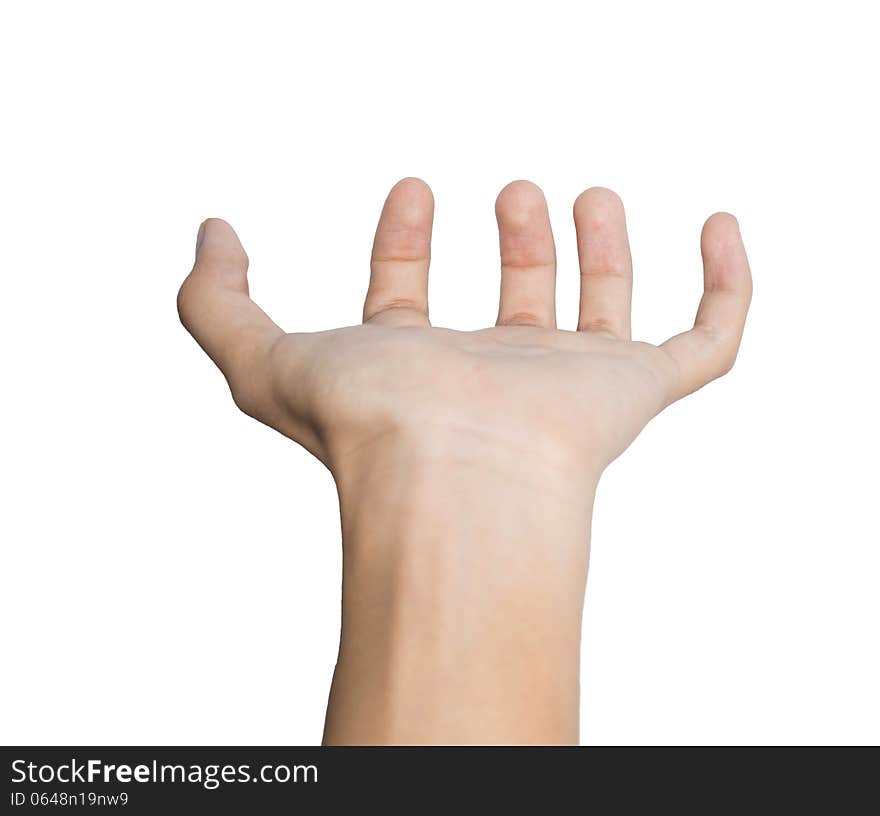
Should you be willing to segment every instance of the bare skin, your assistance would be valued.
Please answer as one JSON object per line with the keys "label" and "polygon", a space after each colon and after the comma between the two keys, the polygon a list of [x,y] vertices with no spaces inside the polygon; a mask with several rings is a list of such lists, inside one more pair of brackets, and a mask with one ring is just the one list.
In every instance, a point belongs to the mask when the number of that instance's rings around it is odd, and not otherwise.
{"label": "bare skin", "polygon": [[344,559],[342,636],[325,729],[324,742],[356,744],[572,743],[578,740],[578,674],[581,614],[586,580],[593,495],[602,471],[661,409],[731,369],[738,349],[751,295],[751,275],[735,218],[714,214],[703,227],[704,293],[693,328],[657,346],[630,340],[632,269],[622,203],[613,192],[595,187],[578,196],[574,209],[582,280],[578,331],[557,330],[555,316],[555,249],[544,195],[531,182],[513,182],[500,193],[496,204],[501,250],[502,281],[498,325],[472,333],[430,326],[427,300],[433,199],[427,184],[404,178],[388,195],[377,230],[362,325],[311,334],[285,334],[248,296],[246,256],[231,226],[211,218],[200,228],[195,265],[177,299],[182,322],[225,374],[239,408],[304,446],[330,468],[339,489]]}

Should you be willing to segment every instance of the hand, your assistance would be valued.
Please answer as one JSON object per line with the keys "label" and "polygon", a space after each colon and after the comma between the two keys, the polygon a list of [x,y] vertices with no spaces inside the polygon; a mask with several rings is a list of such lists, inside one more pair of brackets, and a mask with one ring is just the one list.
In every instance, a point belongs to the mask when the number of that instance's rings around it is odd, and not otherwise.
{"label": "hand", "polygon": [[708,219],[702,237],[705,289],[694,328],[658,346],[630,340],[632,270],[623,207],[616,194],[598,187],[585,191],[574,204],[582,282],[578,331],[557,331],[555,315],[555,250],[546,204],[540,189],[527,182],[513,182],[500,193],[496,206],[501,248],[501,297],[497,326],[471,333],[431,327],[428,317],[428,277],[434,200],[428,187],[417,179],[404,179],[391,190],[378,225],[362,325],[312,334],[285,334],[248,297],[247,258],[233,230],[223,221],[209,218],[200,229],[195,267],[179,292],[180,319],[226,375],[236,402],[244,411],[304,445],[335,472],[354,453],[361,455],[399,435],[427,444],[501,445],[542,458],[560,457],[597,474],[632,441],[646,423],[665,406],[729,370],[736,357],[751,293],[749,268],[735,218],[723,213]]}
{"label": "hand", "polygon": [[471,333],[430,327],[426,294],[434,200],[425,183],[407,178],[393,188],[383,210],[375,240],[363,325],[312,334],[285,334],[248,298],[246,255],[229,225],[211,218],[200,228],[195,267],[180,291],[179,310],[184,324],[227,376],[236,403],[248,413],[302,444],[329,467],[337,483],[341,506],[344,560],[342,636],[324,737],[330,743],[569,743],[577,740],[580,627],[593,496],[601,471],[664,406],[729,370],[736,356],[751,295],[750,275],[736,220],[722,213],[707,220],[702,237],[705,289],[694,328],[657,346],[630,340],[631,263],[622,204],[613,192],[589,189],[574,204],[582,281],[578,331],[558,331],[555,319],[555,251],[544,197],[530,182],[513,182],[497,198],[502,274],[498,325]]}

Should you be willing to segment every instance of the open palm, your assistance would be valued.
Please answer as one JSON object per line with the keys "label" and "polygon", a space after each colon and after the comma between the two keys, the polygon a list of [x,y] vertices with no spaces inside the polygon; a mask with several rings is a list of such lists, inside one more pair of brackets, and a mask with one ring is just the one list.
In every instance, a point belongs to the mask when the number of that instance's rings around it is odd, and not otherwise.
{"label": "open palm", "polygon": [[501,250],[501,295],[497,326],[471,333],[431,327],[428,317],[428,277],[434,201],[428,186],[416,179],[405,179],[391,189],[376,232],[363,325],[309,334],[285,334],[247,295],[247,258],[233,230],[223,221],[209,218],[200,229],[195,267],[181,289],[178,304],[183,323],[226,375],[238,406],[306,447],[333,469],[346,458],[366,454],[390,438],[410,438],[446,453],[502,446],[513,453],[584,464],[598,472],[624,449],[651,418],[665,406],[729,370],[736,356],[751,295],[751,278],[737,223],[732,216],[717,213],[706,222],[702,237],[705,289],[694,327],[658,346],[630,340],[632,268],[622,204],[615,194],[599,187],[585,191],[574,205],[581,276],[580,314],[577,331],[557,331],[555,315],[555,250],[546,203],[540,190],[529,182],[514,182],[501,191],[496,204]]}

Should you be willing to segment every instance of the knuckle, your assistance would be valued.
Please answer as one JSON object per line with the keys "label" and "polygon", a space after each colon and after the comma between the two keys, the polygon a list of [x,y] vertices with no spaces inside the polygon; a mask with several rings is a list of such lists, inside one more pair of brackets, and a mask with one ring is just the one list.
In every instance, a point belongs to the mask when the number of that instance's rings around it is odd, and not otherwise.
{"label": "knuckle", "polygon": [[501,325],[516,326],[538,326],[542,325],[542,319],[533,311],[520,310],[509,315],[504,316],[500,322]]}
{"label": "knuckle", "polygon": [[730,372],[733,368],[737,358],[737,351],[736,347],[731,349],[725,349],[722,353],[719,360],[719,376],[723,376]]}
{"label": "knuckle", "polygon": [[405,312],[414,312],[424,315],[428,315],[428,305],[425,299],[417,297],[395,296],[387,297],[372,297],[368,295],[364,308],[364,319],[369,320],[384,313]]}
{"label": "knuckle", "polygon": [[261,408],[262,402],[252,384],[241,378],[231,377],[229,380],[230,391],[235,405],[243,413],[256,419],[260,419],[262,412]]}
{"label": "knuckle", "polygon": [[727,331],[721,329],[715,325],[708,323],[699,323],[694,330],[700,332],[710,351],[710,358],[717,376],[722,376],[731,370],[736,360],[739,347],[739,336],[733,336]]}
{"label": "knuckle", "polygon": [[582,330],[591,333],[599,333],[614,336],[618,335],[617,326],[609,319],[601,317],[594,317],[585,322],[582,327]]}
{"label": "knuckle", "polygon": [[418,298],[402,297],[389,298],[382,301],[379,306],[380,311],[399,309],[408,309],[416,311],[425,311],[425,302]]}
{"label": "knuckle", "polygon": [[585,264],[581,270],[580,275],[582,279],[590,280],[607,279],[620,279],[625,281],[631,279],[631,271],[625,266],[621,264],[615,264],[603,259],[598,259]]}
{"label": "knuckle", "polygon": [[189,276],[181,286],[178,292],[176,304],[179,318],[182,324],[187,328],[191,325],[194,308],[195,293],[192,280]]}
{"label": "knuckle", "polygon": [[246,415],[268,424],[267,418],[275,414],[277,405],[277,391],[275,379],[273,375],[273,361],[276,357],[274,345],[257,354],[251,353],[244,356],[240,355],[230,362],[227,378],[234,404]]}
{"label": "knuckle", "polygon": [[720,377],[730,372],[733,367],[737,357],[738,349],[738,343],[735,339],[723,336],[717,332],[710,330],[708,333],[710,342],[713,347],[714,365],[715,377]]}

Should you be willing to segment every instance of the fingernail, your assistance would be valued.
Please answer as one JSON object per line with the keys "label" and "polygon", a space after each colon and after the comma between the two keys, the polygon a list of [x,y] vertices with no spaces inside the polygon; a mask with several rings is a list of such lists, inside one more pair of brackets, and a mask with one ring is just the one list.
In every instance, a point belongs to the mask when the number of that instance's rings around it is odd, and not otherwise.
{"label": "fingernail", "polygon": [[196,247],[196,253],[198,253],[204,238],[205,230],[205,223],[207,222],[202,222],[199,228],[197,236]]}

